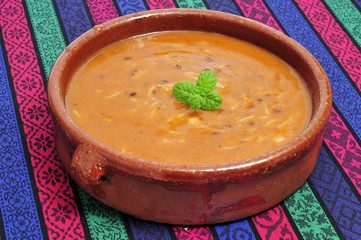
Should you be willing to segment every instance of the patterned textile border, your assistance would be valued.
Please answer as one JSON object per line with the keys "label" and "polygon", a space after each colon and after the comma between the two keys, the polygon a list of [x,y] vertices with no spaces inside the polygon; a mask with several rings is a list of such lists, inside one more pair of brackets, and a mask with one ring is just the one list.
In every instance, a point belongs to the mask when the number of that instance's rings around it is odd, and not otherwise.
{"label": "patterned textile border", "polygon": [[333,154],[328,154],[326,148],[325,144],[321,149],[319,157],[314,170],[311,174],[309,184],[312,182],[313,185],[320,197],[318,201],[325,205],[342,233],[347,239],[358,239],[359,233],[357,230],[357,224],[361,227],[361,219],[358,220],[357,216],[361,216],[360,199],[357,199],[356,193],[355,193],[342,175],[342,171],[338,165],[336,160],[332,161],[330,157]]}
{"label": "patterned textile border", "polygon": [[[172,238],[171,232],[173,232],[172,228],[168,229],[167,225],[141,220],[138,219],[130,216],[128,216],[128,222],[133,235],[134,239],[158,239],[171,240]],[[196,239],[200,239],[198,238],[193,238]]]}
{"label": "patterned textile border", "polygon": [[[361,74],[361,52],[353,45],[351,40],[338,24],[331,14],[327,11],[322,3],[318,0],[314,0],[312,6],[312,13],[307,9],[311,9],[310,0],[297,0],[298,3],[305,13],[308,18],[332,51],[357,86],[359,91],[361,90],[361,83],[359,77]],[[346,142],[349,138],[350,145],[343,141],[343,147],[352,146],[349,150],[353,151],[351,163],[342,164],[344,159],[338,161],[343,165],[345,171],[350,177],[357,189],[361,194],[361,175],[356,173],[360,172],[360,168],[357,163],[361,161],[361,160],[357,161],[356,159],[361,157],[361,152],[360,147],[354,137],[349,132]],[[335,130],[329,131],[326,130],[325,134],[326,142],[330,148],[335,149],[329,145],[331,145],[329,139],[337,137],[337,139],[340,139],[341,132]],[[332,119],[338,117],[334,110],[330,118]],[[350,156],[349,151],[346,155]],[[342,141],[338,141],[338,145]],[[337,120],[342,122],[341,119]],[[343,135],[345,134],[343,130]]]}
{"label": "patterned textile border", "polygon": [[[359,138],[361,135],[361,103],[358,102],[359,97],[359,92],[354,89],[340,67],[328,51],[323,45],[320,39],[315,34],[311,28],[303,18],[294,5],[290,1],[268,0],[266,1],[284,27],[292,38],[299,42],[311,52],[324,68],[331,82],[333,92],[334,102],[342,112],[348,122],[352,125],[355,132]],[[280,6],[281,6],[288,11],[282,11]],[[342,96],[348,96],[347,100]]]}
{"label": "patterned textile border", "polygon": [[239,10],[237,5],[236,4],[236,3],[231,0],[218,0],[212,1],[208,0],[204,0],[204,1],[210,9],[218,11],[220,11],[237,15],[240,15],[241,13]]}
{"label": "patterned textile border", "polygon": [[121,0],[116,0],[118,7],[121,13],[119,14],[121,15],[125,15],[133,13],[147,10],[147,8],[142,0],[125,1]]}
{"label": "patterned textile border", "polygon": [[86,0],[90,12],[93,18],[93,20],[96,25],[99,24],[103,23],[112,19],[118,17],[118,14],[114,4],[111,0]]}
{"label": "patterned textile border", "polygon": [[[264,17],[258,18],[264,20],[265,19],[269,19],[268,16]],[[349,136],[351,136],[352,138],[352,136],[349,132]],[[354,142],[357,144],[357,143],[355,140]],[[346,167],[346,172],[348,170]],[[256,4],[259,5],[259,3]],[[247,15],[246,13],[245,15]],[[337,217],[336,215],[335,217]],[[260,21],[261,21],[261,20],[260,19]],[[333,110],[333,112],[334,112],[334,111]],[[342,121],[341,120],[341,122],[342,122]],[[346,129],[347,131],[347,128]],[[327,133],[327,130],[326,131]]]}
{"label": "patterned textile border", "polygon": [[[47,110],[47,104],[45,91],[35,51],[30,36],[30,32],[22,5],[20,1],[8,1],[8,8],[12,8],[17,14],[7,14],[1,15],[1,26],[3,27],[6,21],[14,22],[11,28],[3,28],[4,43],[8,53],[9,63],[22,119],[26,136],[26,140],[31,156],[31,163],[33,167],[36,183],[39,193],[39,197],[42,204],[42,210],[46,216],[45,221],[49,237],[59,239],[59,236],[66,236],[75,238],[84,236],[81,223],[75,218],[69,217],[72,215],[78,216],[79,215],[72,191],[68,183],[69,179],[63,170],[57,156],[55,149],[55,142],[53,136],[53,127],[51,119]],[[47,21],[51,21],[53,16],[46,14],[42,15],[38,7],[29,9],[37,11],[39,18],[41,14]],[[41,27],[38,28],[46,38],[52,29],[44,29]],[[43,43],[43,40],[38,38],[38,43]],[[55,57],[50,52],[49,58]],[[41,20],[35,17],[32,21]],[[42,47],[50,47],[47,43]],[[47,13],[52,13],[49,8]],[[13,36],[14,32],[18,35]],[[32,3],[37,4],[34,0]],[[36,23],[32,26],[37,26]]]}
{"label": "patterned textile border", "polygon": [[320,0],[295,0],[304,13],[331,50],[343,67],[346,70],[353,82],[355,82],[357,88],[361,91],[361,54],[358,48],[353,45],[352,41],[329,12],[327,10]]}
{"label": "patterned textile border", "polygon": [[[256,216],[252,217],[252,219],[256,227],[258,232],[262,239],[274,239],[280,237],[286,239],[299,239],[294,228],[296,227],[293,222],[293,218],[288,218],[284,210],[280,204]],[[296,195],[298,194],[298,191],[293,194]],[[298,229],[296,228],[296,229],[298,233]]]}
{"label": "patterned textile border", "polygon": [[162,9],[171,8],[175,8],[176,6],[174,2],[170,0],[161,0],[163,1],[155,0],[146,0],[147,3],[149,7],[149,9],[153,10],[156,9]]}
{"label": "patterned textile border", "polygon": [[[285,204],[287,208],[290,212],[298,228],[302,235],[306,239],[335,239],[337,236],[337,234],[319,203],[315,197],[311,189],[306,182],[297,192],[285,200]],[[300,211],[300,209],[305,209],[305,211]]]}
{"label": "patterned textile border", "polygon": [[59,23],[51,0],[25,0],[32,26],[34,31],[37,44],[46,76],[47,77],[54,62],[66,45],[65,44],[62,33],[60,29]]}
{"label": "patterned textile border", "polygon": [[191,1],[189,0],[177,0],[178,6],[181,8],[190,8],[205,9],[207,8],[205,4],[200,0]]}
{"label": "patterned textile border", "polygon": [[[25,157],[23,151],[21,138],[18,127],[13,102],[9,88],[9,81],[2,51],[0,50],[0,147],[0,187],[1,191],[0,200],[1,218],[3,221],[0,226],[5,231],[1,231],[0,236],[5,238],[5,232],[10,233],[7,237],[20,239],[30,233],[29,237],[34,238],[42,236],[42,231],[39,219],[37,215],[36,201],[32,192],[32,184],[30,180]],[[5,4],[0,5],[0,16],[12,15],[17,16],[19,12]],[[33,87],[24,81],[24,86]],[[13,35],[16,39],[16,32],[13,32]],[[1,17],[1,23],[5,20]],[[2,32],[7,32],[4,28]]]}
{"label": "patterned textile border", "polygon": [[[290,222],[292,219],[289,220],[281,206],[277,206],[272,209],[265,212],[261,215],[256,217],[253,217],[253,221],[262,239],[272,238],[273,234],[277,236],[279,234],[284,237],[289,236],[293,239],[297,239],[296,233],[294,231]],[[281,29],[262,1],[258,0],[255,1],[239,0],[237,2],[240,7],[245,15],[251,19],[261,22],[281,31]]]}
{"label": "patterned textile border", "polygon": [[244,239],[255,240],[260,238],[259,236],[254,233],[248,221],[250,221],[249,218],[248,218],[241,221],[238,221],[225,224],[220,224],[215,226],[215,229],[220,240],[237,239]]}
{"label": "patterned textile border", "polygon": [[361,148],[358,142],[349,131],[344,123],[335,109],[333,109],[327,126],[324,135],[324,140],[327,145],[349,178],[356,188],[355,191],[358,191],[359,195],[361,192],[361,176],[360,172],[361,166]]}
{"label": "patterned textile border", "polygon": [[[85,217],[88,225],[89,233],[92,237],[92,238],[109,239],[115,236],[119,239],[128,239],[127,234],[123,220],[120,213],[102,204],[98,201],[93,198],[78,187],[77,189],[79,194],[82,205],[84,212]],[[77,9],[73,10],[79,13],[79,15],[75,15],[77,19],[74,26],[69,24],[74,23],[74,15],[70,13],[63,11],[59,6],[59,10],[63,24],[66,29],[77,29],[78,26],[81,30],[73,31],[79,35],[86,30],[91,27],[91,23],[85,14],[86,10],[84,5],[79,2]],[[71,41],[70,37],[78,37],[75,35],[67,35],[69,39],[64,39]],[[105,227],[103,229],[99,228],[99,226]],[[95,18],[103,15],[95,16],[93,17]],[[64,3],[60,1],[59,5]],[[104,9],[107,7],[102,7],[100,8]],[[104,21],[99,19],[98,19],[98,21]]]}
{"label": "patterned textile border", "polygon": [[261,0],[255,0],[251,1],[243,0],[236,0],[237,3],[241,10],[242,10],[245,17],[255,20],[264,24],[277,30],[282,31],[281,29],[269,11]]}
{"label": "patterned textile border", "polygon": [[82,189],[78,188],[79,193],[81,201],[85,214],[90,234],[93,239],[114,239],[125,240],[129,239],[126,231],[124,223],[122,218],[122,214],[117,211],[106,206],[97,200],[93,198],[84,191]]}
{"label": "patterned textile border", "polygon": [[360,47],[361,43],[361,15],[359,11],[357,9],[354,3],[353,3],[349,0],[344,0],[340,1],[336,0],[324,0],[324,1],[336,16],[343,25],[358,44]]}
{"label": "patterned textile border", "polygon": [[64,37],[67,44],[73,41],[83,33],[92,27],[92,24],[87,15],[86,9],[82,0],[69,0],[65,1],[61,0],[55,0],[54,6],[55,5],[59,14],[59,19],[62,19],[62,25],[65,30],[65,35]]}
{"label": "patterned textile border", "polygon": [[[325,70],[329,77],[333,89],[335,106],[342,107],[343,113],[347,112],[349,119],[345,116],[346,120],[353,120],[350,124],[360,132],[361,129],[357,129],[357,125],[361,125],[361,122],[355,122],[357,117],[355,113],[359,112],[358,108],[361,108],[361,103],[358,107],[353,103],[346,103],[342,102],[342,96],[347,94],[351,99],[354,98],[356,103],[357,93],[343,74],[342,71],[335,62],[330,60],[332,58],[322,44],[317,38],[295,7],[290,2],[286,2],[275,0],[268,0],[267,3],[277,11],[277,17],[280,21],[285,23],[284,26],[292,37],[305,46],[318,60],[321,65],[326,65]],[[357,186],[358,178],[361,177],[357,174],[355,175],[349,175],[349,176]],[[277,10],[279,6],[286,5],[282,7],[289,10],[284,12]],[[341,88],[341,81],[344,82]]]}

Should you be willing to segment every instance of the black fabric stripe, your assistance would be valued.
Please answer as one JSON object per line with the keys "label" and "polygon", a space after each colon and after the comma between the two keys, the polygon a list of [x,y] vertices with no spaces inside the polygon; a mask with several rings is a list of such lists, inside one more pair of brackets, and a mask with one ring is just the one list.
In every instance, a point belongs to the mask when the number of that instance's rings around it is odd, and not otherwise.
{"label": "black fabric stripe", "polygon": [[69,45],[70,42],[66,32],[65,29],[62,19],[62,18],[57,5],[56,0],[52,0],[53,6],[54,9],[59,23],[62,34],[66,45]]}
{"label": "black fabric stripe", "polygon": [[[4,62],[7,70],[7,74],[12,100],[17,121],[16,122],[20,136],[24,157],[26,162],[27,170],[33,195],[36,208],[38,215],[39,222],[44,239],[49,239],[46,226],[41,204],[39,196],[38,190],[35,179],[33,168],[31,162],[31,156],[28,147],[26,139],[26,135],[24,131],[24,127],[21,118],[19,105],[16,98],[16,94],[15,89],[13,83],[13,78],[12,78],[10,65],[8,61],[8,56],[5,47],[5,43],[3,37],[2,31],[0,31],[0,40],[1,50],[3,53]],[[24,11],[26,15],[27,11],[24,5]],[[4,227],[2,221],[0,227]],[[0,220],[3,220],[2,215]],[[1,240],[4,238],[1,235]],[[29,27],[30,25],[29,21],[28,23]],[[28,22],[28,17],[27,20]]]}
{"label": "black fabric stripe", "polygon": [[354,1],[356,0],[350,0],[359,11],[361,12],[361,8],[360,5],[359,5]]}
{"label": "black fabric stripe", "polygon": [[171,1],[173,2],[176,8],[180,8],[176,0]]}
{"label": "black fabric stripe", "polygon": [[175,234],[175,232],[172,225],[167,224],[167,228],[170,236],[172,240],[178,240],[178,239]]}
{"label": "black fabric stripe", "polygon": [[209,229],[212,235],[214,240],[220,240],[220,239],[214,225],[210,225],[212,226],[209,226]]}
{"label": "black fabric stripe", "polygon": [[124,213],[122,213],[121,216],[126,230],[128,237],[129,240],[135,240],[134,236],[132,232],[131,227],[128,220],[128,215],[127,215]]}
{"label": "black fabric stripe", "polygon": [[148,11],[149,9],[150,11],[150,8],[146,0],[143,0],[144,5]]}
{"label": "black fabric stripe", "polygon": [[[359,88],[358,88],[356,84],[351,78],[349,74],[341,64],[330,48],[315,28],[314,26],[305,15],[304,12],[303,12],[295,1],[296,0],[291,0],[291,1],[295,6],[299,12],[315,34],[327,51],[338,66],[349,82],[360,97],[361,99],[361,92]],[[354,45],[357,46],[353,40],[351,39]],[[350,36],[347,32],[348,37],[350,37]],[[337,19],[333,16],[335,20]]]}
{"label": "black fabric stripe", "polygon": [[284,201],[280,203],[280,206],[284,212],[286,217],[298,239],[304,239],[298,228],[293,219],[292,216],[288,210],[289,209],[285,206]]}
{"label": "black fabric stripe", "polygon": [[328,155],[335,165],[341,174],[343,178],[346,182],[355,196],[358,200],[361,206],[361,196],[360,194],[353,183],[352,182],[349,177],[345,172],[344,170],[328,146],[324,141],[322,144]]}
{"label": "black fabric stripe", "polygon": [[73,192],[74,199],[76,203],[79,215],[80,221],[82,225],[85,239],[91,239],[91,236],[87,220],[86,219],[85,213],[81,199],[79,194],[79,190],[78,186],[70,176],[69,177],[69,183]]}
{"label": "black fabric stripe", "polygon": [[310,188],[320,205],[330,222],[332,226],[333,226],[335,230],[338,235],[339,239],[345,239],[345,238],[342,233],[334,219],[330,212],[329,212],[327,207],[320,196],[318,192],[314,186],[311,180],[308,178],[306,182],[307,182]]}
{"label": "black fabric stripe", "polygon": [[246,219],[250,227],[251,228],[254,235],[256,239],[257,240],[262,240],[262,239],[252,219],[252,217],[250,217],[246,218]]}
{"label": "black fabric stripe", "polygon": [[2,240],[6,240],[5,229],[4,225],[3,220],[1,209],[0,210],[0,239]]}
{"label": "black fabric stripe", "polygon": [[115,7],[118,14],[118,16],[122,16],[123,15],[116,0],[113,0],[113,4]]}
{"label": "black fabric stripe", "polygon": [[232,0],[234,5],[235,5],[236,8],[239,13],[240,16],[245,17],[245,16],[242,10],[238,4],[236,0]]}
{"label": "black fabric stripe", "polygon": [[86,1],[87,0],[82,0],[85,10],[89,20],[90,20],[91,25],[94,26],[95,24],[95,23],[89,9],[89,7]]}
{"label": "black fabric stripe", "polygon": [[207,9],[211,9],[209,5],[206,1],[207,0],[202,0],[202,1],[204,5]]}

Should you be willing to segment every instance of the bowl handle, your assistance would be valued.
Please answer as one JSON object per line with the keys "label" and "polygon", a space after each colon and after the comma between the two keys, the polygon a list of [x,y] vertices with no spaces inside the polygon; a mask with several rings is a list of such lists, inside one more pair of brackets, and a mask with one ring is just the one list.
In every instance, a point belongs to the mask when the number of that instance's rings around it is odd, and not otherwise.
{"label": "bowl handle", "polygon": [[92,185],[100,185],[103,181],[103,177],[105,177],[106,171],[106,159],[97,152],[92,146],[88,144],[83,143],[78,145],[74,153],[72,158],[71,169],[72,175],[82,184],[87,186]]}

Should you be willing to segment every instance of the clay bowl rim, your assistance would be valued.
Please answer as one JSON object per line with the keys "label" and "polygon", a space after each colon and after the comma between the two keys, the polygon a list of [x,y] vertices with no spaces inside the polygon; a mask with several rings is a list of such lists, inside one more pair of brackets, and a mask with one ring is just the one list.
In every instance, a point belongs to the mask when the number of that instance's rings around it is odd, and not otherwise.
{"label": "clay bowl rim", "polygon": [[[128,174],[146,179],[186,182],[196,180],[205,182],[226,181],[233,179],[250,179],[271,173],[289,164],[302,154],[322,132],[328,120],[331,111],[332,101],[332,92],[327,76],[321,66],[307,50],[293,39],[274,29],[253,20],[230,14],[211,10],[195,9],[163,9],[161,10],[149,10],[120,17],[94,27],[73,41],[59,56],[51,70],[48,82],[48,98],[50,110],[57,126],[61,128],[72,141],[75,146],[81,143],[87,143],[91,145],[103,156],[107,159],[108,165]],[[140,19],[178,17],[191,17],[195,15],[205,17],[211,21],[218,21],[226,24],[230,22],[255,29],[268,37],[274,38],[297,54],[308,65],[315,76],[320,92],[319,106],[312,106],[314,113],[307,127],[298,136],[279,148],[255,157],[228,163],[205,165],[181,165],[153,162],[124,154],[113,149],[101,143],[89,135],[73,122],[66,110],[61,91],[60,81],[72,52],[79,50],[83,45],[95,38],[99,37],[100,31],[109,31],[119,25],[124,24],[131,24]]]}

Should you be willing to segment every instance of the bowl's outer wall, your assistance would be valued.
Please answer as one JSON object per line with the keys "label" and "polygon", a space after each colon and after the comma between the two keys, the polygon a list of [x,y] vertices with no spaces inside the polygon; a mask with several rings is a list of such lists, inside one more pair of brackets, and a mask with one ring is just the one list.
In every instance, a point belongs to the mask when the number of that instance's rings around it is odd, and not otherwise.
{"label": "bowl's outer wall", "polygon": [[[223,13],[204,10],[175,9],[177,10],[149,11],[126,16],[95,27],[75,41],[60,55],[51,72],[48,83],[49,106],[57,128],[56,141],[59,155],[65,169],[83,189],[93,196],[111,207],[143,219],[176,224],[206,224],[234,220],[258,213],[271,207],[283,200],[301,186],[313,170],[321,144],[323,131],[331,110],[332,98],[331,89],[326,75],[316,60],[303,48],[294,41],[270,28],[247,19]],[[230,164],[203,166],[179,166],[153,163],[121,154],[99,143],[75,125],[66,111],[64,101],[67,84],[76,68],[89,56],[104,46],[124,38],[156,31],[167,31],[170,30],[195,30],[216,32],[246,40],[269,50],[291,64],[305,79],[312,96],[313,112],[310,124],[302,134],[281,148],[258,157]],[[88,163],[88,159],[74,160],[74,152],[79,144],[89,145],[97,155],[94,159],[98,159],[94,166]],[[85,156],[78,148],[77,157]]]}

